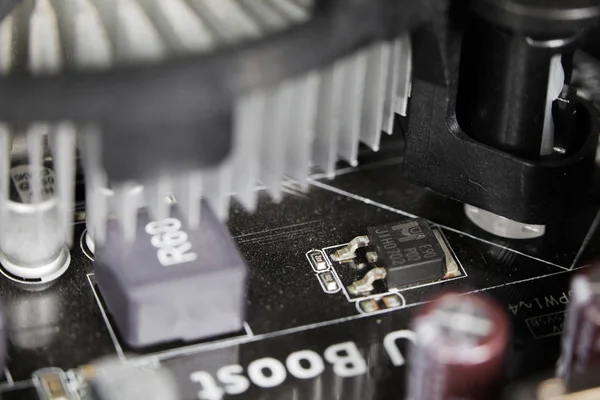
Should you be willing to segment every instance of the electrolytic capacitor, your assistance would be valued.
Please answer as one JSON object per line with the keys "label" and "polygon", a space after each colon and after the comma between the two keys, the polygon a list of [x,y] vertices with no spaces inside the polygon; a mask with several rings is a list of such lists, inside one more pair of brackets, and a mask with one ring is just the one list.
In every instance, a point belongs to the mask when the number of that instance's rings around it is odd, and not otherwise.
{"label": "electrolytic capacitor", "polygon": [[2,266],[1,272],[10,279],[27,284],[44,284],[54,281],[66,271],[70,262],[70,254],[67,248],[72,244],[73,232],[75,161],[75,127],[69,123],[62,123],[53,127],[43,124],[33,124],[27,128],[26,132],[16,132],[4,124],[0,124],[0,227],[0,262]]}
{"label": "electrolytic capacitor", "polygon": [[1,212],[2,212],[3,231],[0,235],[0,262],[10,278],[25,282],[37,283],[43,283],[51,281],[62,275],[66,270],[70,261],[68,249],[65,245],[65,236],[60,216],[61,209],[59,199],[54,189],[55,174],[53,170],[43,165],[20,165],[10,169],[10,197],[2,202]]}
{"label": "electrolytic capacitor", "polygon": [[571,300],[568,307],[562,341],[562,352],[557,368],[557,375],[568,382],[574,375],[584,373],[593,362],[600,362],[600,266],[596,266],[575,276],[571,283]]}
{"label": "electrolytic capacitor", "polygon": [[446,294],[426,305],[413,322],[412,327],[418,340],[410,349],[408,388],[408,400],[444,400],[457,399],[480,400],[493,398],[492,394],[495,386],[502,374],[505,350],[509,336],[509,322],[503,310],[490,300],[484,297],[453,294]]}

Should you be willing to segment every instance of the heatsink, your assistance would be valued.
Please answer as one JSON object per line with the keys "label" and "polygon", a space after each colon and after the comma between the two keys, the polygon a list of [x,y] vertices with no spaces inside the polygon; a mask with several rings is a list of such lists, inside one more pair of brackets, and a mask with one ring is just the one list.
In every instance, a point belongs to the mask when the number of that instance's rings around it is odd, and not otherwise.
{"label": "heatsink", "polygon": [[[274,201],[282,200],[284,180],[295,180],[302,189],[307,189],[309,173],[315,166],[334,178],[336,165],[340,159],[356,166],[359,142],[378,151],[382,132],[392,133],[394,114],[406,115],[411,79],[411,45],[407,35],[394,40],[377,42],[329,65],[264,88],[245,93],[233,102],[232,148],[228,157],[216,167],[165,173],[142,181],[110,182],[100,155],[103,144],[101,128],[92,121],[37,122],[24,127],[1,124],[0,132],[2,203],[9,202],[10,155],[13,137],[25,135],[28,146],[28,163],[34,170],[44,162],[43,142],[48,139],[56,177],[57,198],[61,206],[61,233],[69,243],[72,233],[73,188],[76,146],[81,154],[86,177],[86,196],[88,229],[96,241],[104,241],[108,218],[118,219],[127,239],[134,237],[138,209],[146,206],[155,220],[168,217],[171,202],[164,200],[171,193],[191,227],[199,227],[201,198],[205,198],[219,219],[227,219],[231,196],[235,196],[249,212],[257,207],[257,187],[264,187]],[[130,64],[157,63],[169,58],[217,51],[227,47],[260,40],[309,21],[312,15],[313,0],[25,0],[0,25],[0,72],[7,74],[26,72],[37,75],[51,75],[76,70],[102,70]],[[144,143],[140,143],[139,152],[144,151]]]}

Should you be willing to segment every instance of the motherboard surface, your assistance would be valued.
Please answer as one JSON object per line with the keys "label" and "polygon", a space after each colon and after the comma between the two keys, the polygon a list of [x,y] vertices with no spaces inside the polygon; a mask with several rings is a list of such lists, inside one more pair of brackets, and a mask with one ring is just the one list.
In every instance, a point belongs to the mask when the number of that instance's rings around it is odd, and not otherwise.
{"label": "motherboard surface", "polygon": [[[565,308],[570,298],[568,287],[573,271],[589,263],[600,250],[598,184],[590,191],[588,204],[565,219],[548,226],[544,237],[523,241],[499,239],[477,228],[464,216],[462,204],[406,182],[402,173],[403,138],[390,136],[377,154],[364,149],[359,166],[338,165],[338,176],[332,180],[315,170],[307,190],[291,183],[285,185],[283,202],[275,205],[259,187],[259,209],[251,215],[234,203],[227,227],[250,268],[246,301],[247,311],[243,331],[196,343],[172,343],[142,350],[129,348],[118,334],[95,283],[91,251],[85,241],[85,205],[82,197],[76,215],[76,243],[72,248],[70,270],[51,287],[33,290],[17,286],[7,279],[0,280],[0,291],[8,319],[8,359],[0,389],[4,399],[38,399],[31,375],[41,368],[58,367],[67,373],[108,355],[134,365],[161,365],[174,372],[184,399],[403,399],[406,347],[411,338],[410,321],[418,307],[439,292],[484,293],[498,300],[511,317],[513,333],[506,370],[506,383],[546,370],[553,370],[558,355]],[[427,220],[431,228],[439,232],[459,271],[452,278],[390,290],[382,288],[363,296],[350,294],[346,288],[358,272],[331,260],[331,254],[368,228],[417,216]],[[212,307],[228,295],[225,287],[219,296],[197,307]]]}

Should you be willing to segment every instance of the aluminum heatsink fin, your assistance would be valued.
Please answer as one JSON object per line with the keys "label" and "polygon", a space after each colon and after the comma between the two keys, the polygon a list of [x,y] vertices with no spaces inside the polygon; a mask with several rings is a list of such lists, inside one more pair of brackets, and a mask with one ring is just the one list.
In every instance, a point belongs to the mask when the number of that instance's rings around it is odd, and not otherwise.
{"label": "aluminum heatsink fin", "polygon": [[357,160],[361,123],[361,113],[366,80],[366,73],[368,54],[368,50],[361,50],[355,55],[348,58],[344,63],[344,81],[342,110],[340,128],[338,139],[338,155],[352,166],[356,166],[358,162]]}
{"label": "aluminum heatsink fin", "polygon": [[90,0],[90,5],[94,6],[104,26],[104,30],[109,38],[114,55],[115,63],[125,63],[137,61],[155,61],[167,56],[166,41],[162,39],[157,28],[153,24],[138,0]]}
{"label": "aluminum heatsink fin", "polygon": [[271,93],[267,94],[266,107],[264,121],[265,122],[261,148],[261,161],[260,180],[266,187],[267,191],[275,202],[282,200],[282,182],[284,169],[285,143],[288,125],[293,112],[292,107],[292,101],[295,89],[295,82],[288,81],[282,84]]}
{"label": "aluminum heatsink fin", "polygon": [[59,36],[57,16],[52,5],[49,0],[37,0],[30,17],[29,32],[29,60],[28,65],[31,72],[35,74],[52,74],[60,71],[62,64],[62,53],[61,44]]}
{"label": "aluminum heatsink fin", "polygon": [[167,47],[173,52],[178,53],[184,53],[202,51],[208,50],[217,46],[216,39],[204,21],[193,9],[190,3],[183,0],[171,0],[167,1],[159,0],[139,0],[140,4],[153,23]]}
{"label": "aluminum heatsink fin", "polygon": [[74,199],[75,192],[74,188],[74,184],[76,172],[75,160],[76,138],[76,130],[74,125],[70,121],[53,126],[49,135],[54,164],[54,170],[56,178],[55,183],[58,201],[59,225],[58,229],[63,235],[68,246],[71,246],[73,237]]}
{"label": "aluminum heatsink fin", "polygon": [[[44,136],[48,131],[49,126],[46,124],[31,124],[27,130],[26,135],[28,154],[28,160],[29,170],[31,174],[30,183],[31,202],[37,204],[42,202],[42,175],[44,148]],[[41,231],[43,226],[42,213],[37,213],[33,226],[37,227],[37,232]],[[37,237],[35,242],[38,243]]]}
{"label": "aluminum heatsink fin", "polygon": [[343,94],[344,82],[344,65],[342,61],[336,63],[322,72],[318,95],[318,107],[315,125],[315,139],[313,143],[313,162],[323,170],[329,178],[335,177],[335,165],[337,161],[337,147],[342,115]]}
{"label": "aluminum heatsink fin", "polygon": [[255,211],[257,203],[257,184],[259,180],[262,137],[264,133],[265,125],[267,93],[262,90],[248,95],[244,96],[237,101],[234,113],[234,120],[233,169],[233,190],[241,204],[249,211]]}
{"label": "aluminum heatsink fin", "polygon": [[[30,132],[44,132],[41,136],[43,141],[48,132],[57,175],[57,191],[65,203],[61,213],[72,207],[66,182],[73,173],[73,163],[65,160],[74,154],[74,134],[78,134],[86,171],[89,227],[95,240],[103,240],[107,218],[117,217],[130,238],[135,232],[135,214],[140,207],[147,207],[155,219],[170,215],[165,192],[172,191],[191,227],[198,226],[200,198],[204,197],[220,218],[227,218],[230,194],[234,194],[246,209],[253,212],[257,204],[257,186],[262,184],[274,201],[280,201],[284,191],[284,178],[294,179],[304,191],[312,165],[319,167],[330,177],[334,175],[338,159],[356,166],[359,142],[378,150],[381,130],[391,133],[394,113],[406,114],[411,73],[409,37],[405,36],[390,42],[377,43],[322,68],[243,95],[234,102],[233,145],[229,160],[210,170],[180,171],[143,182],[127,182],[114,186],[108,181],[98,153],[102,145],[99,129],[67,122],[51,124],[41,122],[28,128]],[[0,73],[27,69],[36,74],[52,74],[68,69],[97,69],[144,61],[157,61],[173,55],[212,51],[221,47],[256,39],[310,19],[313,1],[309,0],[25,0],[0,25]],[[32,146],[31,161],[39,164],[40,135],[30,134]],[[11,126],[0,127],[0,146],[10,142]],[[88,130],[97,130],[88,140]]]}
{"label": "aluminum heatsink fin", "polygon": [[289,19],[298,22],[304,21],[308,19],[310,15],[310,10],[306,7],[291,0],[268,0],[274,9],[279,10],[280,14],[285,15]]}
{"label": "aluminum heatsink fin", "polygon": [[117,15],[117,35],[116,52],[119,59],[126,61],[132,61],[147,60],[154,61],[162,58],[167,55],[167,49],[156,28],[146,14],[138,2],[134,0],[117,0],[115,7]]}
{"label": "aluminum heatsink fin", "polygon": [[224,43],[235,43],[250,38],[261,36],[261,27],[251,18],[240,4],[233,0],[188,0],[190,7],[203,17],[205,22],[217,38]]}
{"label": "aluminum heatsink fin", "polygon": [[388,77],[388,72],[391,49],[391,45],[385,41],[374,45],[368,51],[368,57],[366,71],[366,81],[362,107],[362,115],[360,133],[360,140],[374,151],[378,151],[379,147],[383,122],[383,117],[386,89],[386,81]]}
{"label": "aluminum heatsink fin", "polygon": [[[106,24],[116,24],[117,34],[112,36],[112,47],[119,49],[117,62],[125,62],[149,58],[158,59],[169,53],[181,53],[191,51],[205,51],[217,46],[219,41],[218,34],[213,27],[207,25],[204,19],[194,9],[192,1],[176,0],[168,2],[153,0],[129,0],[129,4],[96,1]],[[114,202],[114,211],[126,232],[125,238],[133,239],[135,219],[126,215],[145,205],[149,210],[154,219],[162,219],[170,216],[170,208],[166,201],[166,192],[173,192],[181,205],[182,212],[192,227],[197,226],[200,217],[199,206],[202,190],[202,173],[194,171],[183,171],[177,176],[163,176],[145,183],[143,187],[143,201],[139,201],[140,195],[139,184],[132,182],[117,187]],[[135,43],[138,48],[137,52],[129,52],[124,49]],[[142,27],[139,31],[130,29],[130,25]],[[107,215],[101,216],[97,219],[106,221]],[[116,17],[116,22],[111,19],[112,15]],[[205,9],[211,11],[210,5]],[[108,190],[106,187],[99,190]],[[219,170],[218,175],[223,175]],[[127,55],[132,58],[123,57]]]}
{"label": "aluminum heatsink fin", "polygon": [[[251,211],[255,209],[257,198],[256,187],[260,182],[264,184],[274,201],[280,201],[282,197],[282,180],[285,174],[296,177],[305,181],[309,171],[310,145],[314,132],[311,120],[316,103],[315,78],[309,79],[302,78],[284,83],[273,89],[255,91],[238,100],[235,108],[234,145],[230,165],[227,161],[221,168],[229,173],[222,175],[221,182],[231,177],[231,191],[235,193],[244,207]],[[241,1],[235,2],[255,25],[261,35],[271,31],[308,18],[309,14],[305,7],[286,1],[274,1],[262,0],[249,2]],[[296,148],[299,153],[293,153],[291,160],[289,148]],[[314,104],[305,103],[308,98],[313,98]],[[217,214],[225,213],[221,206]],[[225,204],[222,200],[218,204]]]}
{"label": "aluminum heatsink fin", "polygon": [[179,206],[179,210],[187,220],[191,229],[195,229],[199,226],[201,215],[201,201],[203,189],[203,175],[202,171],[192,171],[188,172],[185,172],[175,179],[174,188],[175,196]]}
{"label": "aluminum heatsink fin", "polygon": [[[140,205],[138,201],[143,194],[139,192],[144,189],[132,182],[124,182],[114,186],[114,204],[116,217],[123,231],[125,240],[130,242],[136,239],[136,235],[138,210]],[[99,241],[100,237],[95,237],[94,240]]]}
{"label": "aluminum heatsink fin", "polygon": [[96,128],[89,126],[82,128],[86,132],[78,137],[78,144],[81,151],[84,166],[86,182],[86,221],[87,229],[93,239],[104,243],[106,230],[106,221],[108,217],[108,183],[101,164],[101,151],[102,143],[100,139],[100,134]]}
{"label": "aluminum heatsink fin", "polygon": [[409,36],[407,35],[398,39],[400,68],[399,69],[399,77],[396,88],[395,96],[395,112],[400,115],[405,116],[407,115],[408,101],[410,94],[412,78],[412,47]]}
{"label": "aluminum heatsink fin", "polygon": [[393,133],[394,121],[394,115],[397,113],[403,116],[407,115],[408,100],[410,95],[410,88],[412,76],[412,51],[410,39],[408,35],[404,35],[393,41],[386,85],[386,90],[384,106],[383,127],[383,131],[389,134]]}
{"label": "aluminum heatsink fin", "polygon": [[312,10],[313,4],[313,0],[294,0],[295,3],[301,6],[307,10]]}
{"label": "aluminum heatsink fin", "polygon": [[[249,211],[255,209],[257,199],[255,189],[258,181],[264,184],[274,201],[280,201],[282,197],[282,181],[286,167],[285,162],[286,137],[292,137],[288,132],[293,115],[292,104],[295,87],[293,82],[286,82],[273,89],[256,91],[247,95],[237,102],[235,114],[234,131],[234,148],[231,166],[227,163],[223,168],[228,169],[232,168],[232,191],[238,194],[238,198]],[[275,8],[267,0],[235,1],[242,14],[247,16],[255,25],[260,35],[289,26],[291,18]],[[256,143],[250,143],[251,137],[256,139]],[[243,121],[238,122],[239,117]]]}
{"label": "aluminum heatsink fin", "polygon": [[[86,0],[37,0],[27,5],[17,14],[20,18],[19,34],[16,34],[17,48],[26,49],[27,57],[27,68],[35,74],[54,74],[64,68],[75,67],[82,63],[86,66],[109,65],[111,60],[108,40],[93,6]],[[76,126],[69,122],[54,124],[32,123],[27,130],[29,164],[32,172],[32,194],[34,202],[40,201],[42,178],[39,174],[42,169],[43,145],[45,138],[49,138],[54,167],[56,196],[58,201],[58,225],[56,229],[67,245],[72,245],[73,223],[76,133]],[[20,63],[23,59],[17,56],[11,63],[14,68],[24,67]],[[26,44],[24,32],[27,26],[28,34]],[[29,23],[24,22],[29,11]],[[85,47],[81,42],[87,38]],[[64,16],[69,11],[68,18]]]}
{"label": "aluminum heatsink fin", "polygon": [[90,0],[75,0],[69,2],[65,1],[64,3],[71,3],[70,12],[74,13],[74,20],[64,33],[65,40],[71,43],[72,54],[72,58],[75,68],[88,68],[93,69],[106,68],[113,64],[114,58],[112,46],[109,38],[96,7],[92,4]]}
{"label": "aluminum heatsink fin", "polygon": [[393,133],[396,102],[395,97],[398,84],[400,67],[402,62],[401,58],[401,39],[397,39],[392,43],[388,69],[388,75],[386,79],[383,112],[383,123],[382,130],[388,134],[392,134]]}
{"label": "aluminum heatsink fin", "polygon": [[57,18],[67,12],[78,14],[78,5],[76,1],[62,0],[48,0],[53,10],[52,12],[55,23],[54,31],[55,39],[65,56],[63,68],[67,68],[74,64],[74,60],[65,55],[69,55],[74,54],[75,50],[73,47],[75,38],[74,36],[75,30],[75,15],[71,18]]}
{"label": "aluminum heatsink fin", "polygon": [[238,2],[249,16],[266,32],[272,32],[284,29],[289,25],[289,21],[280,11],[273,8],[267,0],[238,0]]}
{"label": "aluminum heatsink fin", "polygon": [[173,181],[170,177],[164,176],[159,176],[150,181],[144,183],[143,187],[144,195],[144,204],[147,208],[152,219],[156,221],[160,221],[169,217],[170,217],[170,204],[167,200],[168,194],[173,192]]}
{"label": "aluminum heatsink fin", "polygon": [[216,217],[223,221],[227,219],[229,211],[233,166],[232,162],[229,158],[218,168],[206,171],[203,176],[204,183],[205,197]]}
{"label": "aluminum heatsink fin", "polygon": [[[58,223],[57,230],[64,238],[66,244],[70,246],[72,243],[73,227],[75,163],[75,137],[76,133],[75,126],[69,122],[59,124],[39,126],[30,126],[36,133],[28,132],[28,140],[34,140],[35,144],[29,146],[30,165],[36,165],[41,168],[42,164],[44,135],[48,135],[54,163],[55,183],[56,196],[58,200]],[[66,1],[59,1],[37,0],[30,17],[29,32],[29,67],[34,74],[49,74],[58,72],[68,60],[62,51],[68,51],[73,44],[72,40],[61,41],[60,36],[73,38],[74,25],[65,23],[66,20],[56,18],[65,10]],[[34,177],[33,184],[39,186],[41,181]],[[39,187],[32,192],[37,193],[41,188]],[[38,168],[34,168],[34,174]]]}
{"label": "aluminum heatsink fin", "polygon": [[8,73],[11,69],[13,61],[13,34],[14,26],[13,22],[14,18],[12,15],[8,15],[0,24],[0,73],[4,74]]}
{"label": "aluminum heatsink fin", "polygon": [[[288,7],[287,12],[274,12],[276,7],[268,2],[246,6],[235,0],[178,0],[167,5],[159,0],[131,0],[132,4],[126,7],[121,6],[120,21],[135,20],[147,27],[136,37],[129,37],[132,32],[121,29],[118,35],[113,35],[112,44],[116,48],[145,36],[149,37],[150,49],[140,50],[152,53],[152,47],[156,48],[153,57],[160,58],[166,53],[194,50],[206,50],[225,44],[233,43],[262,35],[271,30],[274,23],[278,29],[286,28],[294,19],[307,18],[308,12],[301,13],[302,7]],[[229,197],[232,191],[239,192],[243,202],[250,210],[256,207],[256,197],[255,188],[258,177],[270,183],[274,198],[281,198],[281,178],[285,170],[283,155],[285,150],[285,140],[280,140],[276,137],[267,151],[276,154],[271,163],[260,163],[260,143],[246,141],[246,134],[235,133],[234,138],[241,138],[243,148],[247,149],[249,145],[256,148],[257,152],[235,151],[230,161],[216,169],[208,171],[182,171],[178,176],[162,177],[166,181],[170,181],[173,191],[191,226],[196,226],[200,211],[193,204],[203,193],[216,214],[226,219],[229,206]],[[275,117],[277,111],[264,109],[267,96],[263,92],[258,103],[254,100],[250,110],[256,120],[254,124],[236,124],[248,132],[247,127],[255,125],[253,137],[259,139],[265,135],[263,129],[276,129],[290,123],[289,118]],[[160,190],[155,190],[156,182],[146,182],[144,191],[145,205],[150,208],[163,208]],[[119,188],[117,207],[130,207],[137,202],[127,200],[125,196],[132,193],[131,188]],[[176,26],[174,15],[188,14],[188,30]],[[106,25],[111,22],[106,20],[111,14],[111,4],[97,4]],[[249,179],[240,179],[238,171],[242,170]],[[258,14],[266,9],[269,15],[265,18]],[[145,54],[134,54],[135,59],[143,59]],[[121,218],[122,224],[131,225],[125,218]],[[117,58],[116,62],[127,62],[127,59]],[[190,42],[192,37],[201,38],[195,42]],[[253,168],[243,168],[252,162]],[[256,112],[262,114],[260,118],[256,119]],[[278,3],[279,8],[287,7]],[[158,52],[158,46],[162,46],[162,50]],[[149,23],[155,30],[148,28]],[[289,102],[283,102],[286,108]]]}
{"label": "aluminum heatsink fin", "polygon": [[312,73],[298,80],[296,85],[292,108],[293,112],[290,119],[290,125],[288,129],[288,135],[286,155],[286,175],[291,178],[297,181],[302,189],[307,189],[307,180],[310,169],[310,164],[313,138],[314,139],[316,116],[318,100],[319,77],[319,73]]}
{"label": "aluminum heatsink fin", "polygon": [[[248,210],[253,210],[256,204],[256,179],[255,166],[260,162],[259,182],[263,184],[274,201],[281,201],[284,177],[288,177],[297,182],[300,189],[305,189],[312,162],[325,171],[328,177],[334,177],[336,163],[340,158],[356,166],[359,141],[363,142],[375,150],[379,148],[381,132],[385,125],[384,116],[386,105],[391,113],[397,102],[396,93],[400,86],[397,82],[394,90],[388,90],[387,85],[392,78],[391,72],[399,58],[392,59],[394,43],[382,42],[337,62],[333,65],[286,82],[266,91],[257,91],[239,101],[236,107],[236,127],[234,137],[239,146],[232,154],[233,174],[232,190]],[[255,154],[253,144],[259,143],[259,150]]]}

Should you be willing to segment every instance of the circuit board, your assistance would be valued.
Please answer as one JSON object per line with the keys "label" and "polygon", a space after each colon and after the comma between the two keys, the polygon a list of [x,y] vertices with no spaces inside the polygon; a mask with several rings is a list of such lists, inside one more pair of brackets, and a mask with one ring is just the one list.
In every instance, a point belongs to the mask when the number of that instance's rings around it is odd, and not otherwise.
{"label": "circuit board", "polygon": [[[85,242],[85,204],[80,200],[76,217],[76,237],[70,269],[53,286],[35,291],[20,288],[7,279],[0,280],[0,291],[8,319],[8,359],[0,389],[4,399],[39,399],[31,379],[33,371],[54,366],[68,374],[98,358],[113,356],[133,365],[163,365],[175,374],[184,399],[398,399],[403,397],[406,347],[411,336],[410,321],[417,307],[444,290],[465,293],[482,292],[498,300],[511,317],[513,333],[506,371],[507,384],[543,370],[552,370],[558,358],[565,306],[569,301],[569,280],[573,271],[589,263],[600,250],[598,183],[592,188],[587,205],[565,219],[548,226],[544,237],[524,241],[499,239],[479,229],[464,216],[462,204],[405,181],[402,172],[402,137],[388,137],[377,154],[363,148],[359,166],[338,165],[337,177],[333,181],[317,171],[311,176],[307,191],[292,183],[286,184],[284,200],[276,205],[259,189],[259,208],[251,215],[235,202],[227,225],[250,269],[247,296],[247,313],[243,331],[195,343],[172,343],[142,350],[129,348],[119,336],[96,285],[91,252]],[[371,227],[416,216],[425,218],[441,237],[459,271],[452,278],[393,290],[382,289],[365,296],[351,295],[346,288],[354,272],[329,257],[336,250]],[[299,353],[313,361],[310,368],[293,361]],[[196,305],[204,308],[223,300],[216,296],[211,303]]]}

